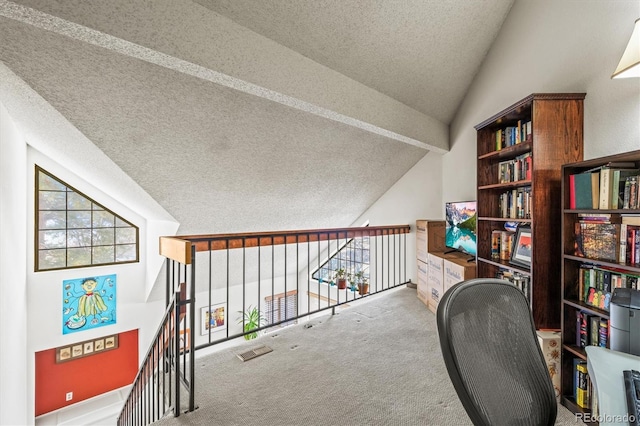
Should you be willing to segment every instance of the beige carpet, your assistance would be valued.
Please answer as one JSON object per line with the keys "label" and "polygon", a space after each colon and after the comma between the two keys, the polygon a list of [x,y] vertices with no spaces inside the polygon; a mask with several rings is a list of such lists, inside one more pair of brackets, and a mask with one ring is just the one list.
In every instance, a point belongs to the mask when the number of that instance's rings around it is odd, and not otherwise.
{"label": "beige carpet", "polygon": [[[438,344],[435,317],[416,297],[415,289],[401,287],[341,309],[335,316],[323,316],[305,323],[284,329],[198,359],[196,371],[196,404],[200,407],[193,412],[163,419],[157,424],[167,425],[457,425],[471,424],[448,378]],[[235,354],[263,344],[272,347],[274,351],[244,363]],[[559,405],[557,425],[580,425],[569,411]]]}

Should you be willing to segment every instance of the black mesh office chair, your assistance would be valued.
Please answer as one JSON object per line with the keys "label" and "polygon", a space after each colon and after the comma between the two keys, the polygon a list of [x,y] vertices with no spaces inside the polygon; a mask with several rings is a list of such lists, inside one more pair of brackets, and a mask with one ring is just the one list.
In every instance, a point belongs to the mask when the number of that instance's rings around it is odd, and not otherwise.
{"label": "black mesh office chair", "polygon": [[447,370],[457,393],[466,411],[474,425],[554,425],[557,413],[557,406],[554,389],[538,343],[532,316],[525,295],[510,283],[496,279],[471,279],[457,285],[445,293],[437,309],[437,324],[440,343]]}

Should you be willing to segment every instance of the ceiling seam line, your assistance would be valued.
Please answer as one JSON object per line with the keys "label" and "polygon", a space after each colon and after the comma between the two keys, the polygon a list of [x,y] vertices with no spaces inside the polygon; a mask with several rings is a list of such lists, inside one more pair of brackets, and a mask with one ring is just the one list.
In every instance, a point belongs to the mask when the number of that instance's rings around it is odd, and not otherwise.
{"label": "ceiling seam line", "polygon": [[423,149],[444,155],[448,150],[393,132],[375,125],[287,95],[257,85],[152,49],[70,21],[6,0],[0,0],[0,16],[20,22],[124,55],[191,76],[281,104],[292,108],[318,116]]}

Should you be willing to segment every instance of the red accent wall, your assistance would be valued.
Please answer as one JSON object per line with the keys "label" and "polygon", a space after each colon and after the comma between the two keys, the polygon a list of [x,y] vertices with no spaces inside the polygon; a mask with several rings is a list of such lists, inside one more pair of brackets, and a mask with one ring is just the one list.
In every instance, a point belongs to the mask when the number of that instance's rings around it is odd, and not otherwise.
{"label": "red accent wall", "polygon": [[[138,368],[138,329],[118,334],[118,348],[108,351],[61,363],[56,363],[56,348],[35,353],[35,415],[38,416],[104,393],[131,384],[136,376]],[[66,401],[66,392],[74,392],[72,401]]]}

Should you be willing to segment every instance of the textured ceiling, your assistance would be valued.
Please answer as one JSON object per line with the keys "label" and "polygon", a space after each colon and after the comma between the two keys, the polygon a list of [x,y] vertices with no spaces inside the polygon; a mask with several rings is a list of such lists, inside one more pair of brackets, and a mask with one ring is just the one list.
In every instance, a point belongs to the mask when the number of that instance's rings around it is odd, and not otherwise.
{"label": "textured ceiling", "polygon": [[[348,226],[438,143],[437,122],[446,128],[513,2],[500,0],[482,1],[244,1],[116,1],[92,3],[76,1],[0,0],[0,59],[102,151],[178,221],[183,234]],[[212,22],[225,26],[225,37],[243,47],[225,57],[214,39],[207,41],[188,35],[192,27],[213,28]],[[293,69],[318,77],[302,79],[314,97],[296,98],[293,78],[291,94],[277,80]],[[279,66],[261,74],[268,66],[258,62],[263,45],[272,50]],[[436,129],[421,141],[410,129],[423,122]],[[254,36],[256,41],[243,46],[242,42]],[[179,6],[183,14],[171,9]]]}
{"label": "textured ceiling", "polygon": [[277,0],[194,0],[200,4],[225,16],[240,24],[310,58],[383,93],[423,113],[449,123],[508,12],[512,4],[509,0],[475,0],[471,1],[449,0],[326,0],[314,1]]}

